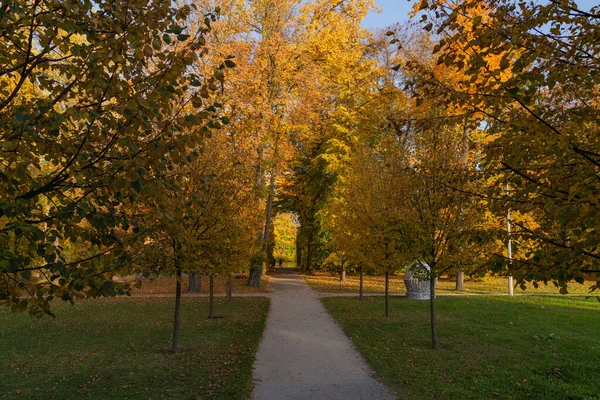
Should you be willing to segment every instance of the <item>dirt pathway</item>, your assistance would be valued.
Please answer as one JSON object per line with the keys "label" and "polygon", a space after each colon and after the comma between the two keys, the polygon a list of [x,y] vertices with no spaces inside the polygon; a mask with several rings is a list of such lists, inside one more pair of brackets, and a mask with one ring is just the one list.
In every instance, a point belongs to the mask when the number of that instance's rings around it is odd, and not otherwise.
{"label": "dirt pathway", "polygon": [[280,273],[273,276],[271,282],[271,307],[264,336],[259,348],[255,364],[254,377],[256,383],[253,400],[307,399],[348,400],[394,399],[387,389],[373,378],[371,369],[320,302],[318,293],[312,290],[299,275],[288,273]]}

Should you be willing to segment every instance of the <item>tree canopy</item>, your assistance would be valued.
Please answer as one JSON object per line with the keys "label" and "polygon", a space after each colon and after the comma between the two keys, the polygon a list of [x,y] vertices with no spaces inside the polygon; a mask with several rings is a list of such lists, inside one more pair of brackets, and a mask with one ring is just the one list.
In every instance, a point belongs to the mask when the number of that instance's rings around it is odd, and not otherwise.
{"label": "tree canopy", "polygon": [[[587,274],[599,274],[600,219],[598,214],[600,154],[598,96],[599,6],[584,11],[572,0],[538,4],[525,1],[420,1],[414,7],[412,25],[390,27],[389,32],[369,31],[360,24],[375,4],[372,0],[312,1],[239,0],[182,2],[115,2],[16,0],[0,5],[0,200],[0,300],[15,311],[50,313],[50,300],[128,294],[129,288],[114,277],[134,272],[147,275],[226,274],[248,271],[250,285],[260,285],[264,265],[271,257],[296,259],[301,272],[311,273],[325,263],[389,273],[401,271],[415,261],[429,264],[431,281],[442,274],[462,273],[512,275],[521,283],[553,282],[566,294],[569,280],[582,281]],[[514,253],[506,253],[508,211]]]}

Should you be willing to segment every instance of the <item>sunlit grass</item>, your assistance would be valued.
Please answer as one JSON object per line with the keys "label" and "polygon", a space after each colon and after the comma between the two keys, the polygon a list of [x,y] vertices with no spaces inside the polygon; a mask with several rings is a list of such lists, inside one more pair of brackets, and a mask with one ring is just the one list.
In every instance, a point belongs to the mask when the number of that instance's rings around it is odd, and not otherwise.
{"label": "sunlit grass", "polygon": [[[438,283],[438,290],[440,294],[446,293],[487,294],[508,294],[508,284],[506,278],[495,278],[489,277],[476,280],[465,278],[465,291],[455,291],[455,279],[441,278]],[[328,293],[359,293],[359,276],[355,274],[346,274],[346,281],[341,282],[338,275],[334,276],[326,272],[316,272],[315,275],[305,275],[306,282],[317,291]],[[364,293],[384,293],[384,275],[364,275]],[[515,288],[515,294],[559,294],[559,289],[552,284],[546,285],[541,284],[537,289],[529,283],[524,291],[519,287]],[[390,294],[405,294],[404,275],[390,274]],[[575,282],[569,283],[568,289],[570,294],[588,294],[590,286],[594,285],[596,281],[586,281],[583,285]]]}
{"label": "sunlit grass", "polygon": [[55,307],[57,318],[33,319],[26,315],[14,315],[8,312],[0,312],[0,398],[13,399],[246,399],[252,390],[251,370],[258,344],[261,337],[270,301],[265,298],[234,298],[231,305],[224,300],[216,300],[216,314],[224,318],[207,320],[208,300],[204,298],[184,298],[182,304],[180,351],[177,355],[170,352],[174,300],[165,298],[150,299],[109,299],[85,301],[72,306],[62,304]]}
{"label": "sunlit grass", "polygon": [[447,399],[597,399],[600,379],[600,303],[595,298],[534,296],[508,297],[481,296],[438,298],[438,322],[440,350],[431,350],[428,301],[412,301],[402,297],[391,298],[391,318],[384,318],[384,298],[371,297],[360,303],[356,298],[340,297],[322,299],[328,310],[341,324],[344,330],[375,369],[377,373],[401,398],[416,399],[442,398]]}
{"label": "sunlit grass", "polygon": [[[133,295],[160,295],[175,294],[176,278],[172,277],[160,277],[155,279],[143,279],[141,289],[134,289],[132,292]],[[248,279],[248,275],[236,275],[233,280],[233,293],[265,293],[269,292],[270,276],[263,274],[260,288],[251,287],[247,285]],[[226,287],[227,277],[223,275],[217,275],[214,279],[214,289],[215,293],[220,294],[226,293]],[[201,276],[201,293],[209,293],[209,276]],[[188,285],[188,278],[184,277],[182,288],[183,292],[187,291]],[[133,277],[128,278],[133,282]]]}

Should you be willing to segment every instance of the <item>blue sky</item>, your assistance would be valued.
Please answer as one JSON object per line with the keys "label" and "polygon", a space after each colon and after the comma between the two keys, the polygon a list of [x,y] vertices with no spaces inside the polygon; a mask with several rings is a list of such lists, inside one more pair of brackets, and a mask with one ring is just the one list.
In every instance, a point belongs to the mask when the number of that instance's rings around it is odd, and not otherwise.
{"label": "blue sky", "polygon": [[[397,22],[407,21],[409,18],[408,13],[411,9],[413,4],[419,0],[376,0],[378,6],[384,10],[380,13],[371,12],[363,22],[363,26],[370,29],[377,28],[384,28]],[[576,0],[576,4],[583,10],[588,10],[592,7],[599,4],[598,0]]]}
{"label": "blue sky", "polygon": [[384,28],[396,22],[406,21],[409,19],[408,12],[411,10],[412,6],[417,0],[376,0],[377,3],[383,10],[378,14],[374,12],[370,12],[366,19],[364,20],[363,25],[367,28],[373,29],[374,28]]}

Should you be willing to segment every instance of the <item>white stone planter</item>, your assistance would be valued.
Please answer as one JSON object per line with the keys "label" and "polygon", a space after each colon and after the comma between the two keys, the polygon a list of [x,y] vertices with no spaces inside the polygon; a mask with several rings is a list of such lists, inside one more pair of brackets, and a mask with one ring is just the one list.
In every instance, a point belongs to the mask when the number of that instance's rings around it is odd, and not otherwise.
{"label": "white stone planter", "polygon": [[[415,261],[406,269],[404,280],[406,288],[406,295],[408,299],[423,300],[429,300],[431,296],[430,287],[430,282],[428,277],[424,276],[429,274],[423,272],[419,273],[418,270],[423,268],[430,272],[430,268],[428,264],[417,261]],[[437,283],[437,277],[436,279],[436,285]]]}

